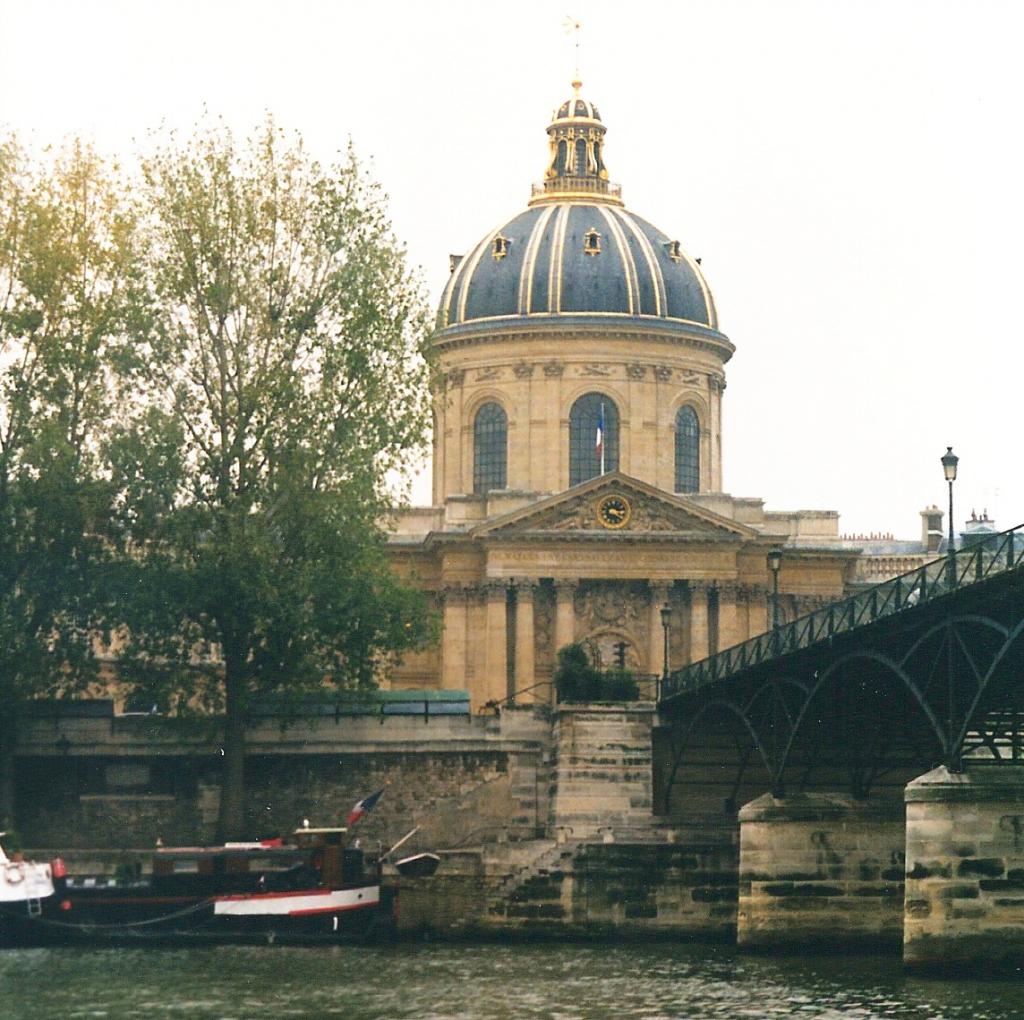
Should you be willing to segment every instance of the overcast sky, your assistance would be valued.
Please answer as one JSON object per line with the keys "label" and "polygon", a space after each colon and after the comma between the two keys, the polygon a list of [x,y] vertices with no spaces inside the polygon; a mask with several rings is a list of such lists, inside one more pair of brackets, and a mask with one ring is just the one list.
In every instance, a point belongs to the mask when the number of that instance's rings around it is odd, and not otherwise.
{"label": "overcast sky", "polygon": [[392,219],[436,300],[445,284],[449,253],[464,253],[490,228],[524,208],[531,182],[542,178],[550,112],[570,91],[574,51],[562,24],[570,11],[584,21],[581,61],[585,95],[599,105],[608,129],[606,163],[630,207],[701,257],[725,331],[736,345],[725,398],[724,471],[727,492],[764,498],[770,509],[837,509],[843,531],[919,534],[918,509],[947,498],[939,458],[949,443],[961,457],[956,518],[986,507],[1002,528],[1024,522],[1021,426],[1024,374],[1020,297],[1024,265],[1024,159],[1021,142],[1024,6],[1017,0],[838,2],[727,0],[672,2],[349,3],[338,0],[74,0],[0,0],[0,122],[40,144],[83,133],[109,154],[132,152],[159,123],[188,127],[207,108],[244,132],[269,110],[326,159],[351,139],[391,198]]}

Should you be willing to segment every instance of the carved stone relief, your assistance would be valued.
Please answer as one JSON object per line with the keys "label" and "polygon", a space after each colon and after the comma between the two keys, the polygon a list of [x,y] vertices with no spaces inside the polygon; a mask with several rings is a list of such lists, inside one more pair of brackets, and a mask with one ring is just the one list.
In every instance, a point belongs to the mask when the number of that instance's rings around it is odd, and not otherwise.
{"label": "carved stone relief", "polygon": [[669,381],[672,377],[673,371],[671,367],[663,365],[654,366],[654,376],[660,381]]}
{"label": "carved stone relief", "polygon": [[574,597],[574,611],[581,625],[578,629],[584,632],[593,632],[611,627],[632,630],[641,618],[641,606],[646,606],[647,601],[646,586],[641,583],[625,582],[610,582],[593,580],[582,582]]}
{"label": "carved stone relief", "polygon": [[609,377],[612,373],[611,366],[600,363],[585,363],[580,370],[580,375],[584,377]]}
{"label": "carved stone relief", "polygon": [[637,363],[633,363],[626,366],[626,373],[628,378],[632,380],[640,380],[645,377],[647,369],[644,365]]}
{"label": "carved stone relief", "polygon": [[552,654],[552,649],[554,629],[554,602],[552,589],[542,586],[537,589],[534,600],[534,622],[535,644],[538,656],[544,655],[549,659]]}
{"label": "carved stone relief", "polygon": [[534,366],[525,362],[520,362],[514,366],[513,372],[517,379],[526,379],[532,377],[534,370]]}
{"label": "carved stone relief", "polygon": [[490,367],[482,368],[477,371],[475,379],[479,382],[484,381],[489,381],[497,379],[501,376],[503,370],[499,367],[491,366]]}
{"label": "carved stone relief", "polygon": [[451,369],[446,376],[447,385],[451,388],[459,386],[464,382],[465,374],[465,369]]}
{"label": "carved stone relief", "polygon": [[[676,511],[644,496],[631,493],[632,515],[626,531],[645,533],[664,531],[712,531],[710,527],[680,511]],[[578,497],[553,509],[550,516],[540,518],[529,525],[532,529],[559,531],[597,530],[601,527],[595,517],[594,504],[595,496],[590,495]]]}
{"label": "carved stone relief", "polygon": [[561,377],[565,371],[565,367],[563,363],[556,361],[547,362],[543,367],[543,372],[546,377],[553,378]]}

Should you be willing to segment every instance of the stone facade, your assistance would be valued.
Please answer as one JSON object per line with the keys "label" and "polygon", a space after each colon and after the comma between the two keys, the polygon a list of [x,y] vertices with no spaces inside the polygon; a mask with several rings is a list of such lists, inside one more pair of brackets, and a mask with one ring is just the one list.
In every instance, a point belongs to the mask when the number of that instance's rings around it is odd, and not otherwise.
{"label": "stone facade", "polygon": [[[736,349],[720,328],[714,302],[699,265],[679,244],[627,210],[603,166],[568,152],[557,155],[525,211],[480,240],[464,257],[453,256],[432,342],[436,358],[431,505],[398,513],[389,546],[397,573],[434,594],[444,624],[440,646],[406,658],[387,679],[393,687],[466,689],[476,710],[491,702],[553,700],[550,682],[558,649],[573,641],[583,642],[595,663],[607,668],[622,654],[628,667],[642,674],[659,675],[666,666],[660,608],[671,607],[668,667],[675,668],[762,633],[769,625],[773,580],[767,564],[768,549],[783,547],[777,608],[786,619],[846,594],[860,550],[840,543],[835,511],[766,512],[762,499],[733,497],[725,491],[723,459],[725,367]],[[604,124],[578,93],[558,111],[548,131],[604,150]],[[596,417],[580,418],[580,401],[601,406],[601,444]],[[478,431],[478,417],[485,409],[490,431]]]}

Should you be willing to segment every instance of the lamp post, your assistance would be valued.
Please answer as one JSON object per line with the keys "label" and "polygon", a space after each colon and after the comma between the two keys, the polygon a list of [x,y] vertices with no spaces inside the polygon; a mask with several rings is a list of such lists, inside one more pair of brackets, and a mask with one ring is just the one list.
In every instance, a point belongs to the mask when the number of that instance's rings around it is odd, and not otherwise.
{"label": "lamp post", "polygon": [[[669,679],[669,646],[671,613],[672,611],[670,606],[667,602],[660,608],[660,613],[663,632],[663,668],[661,678],[661,683],[664,684]],[[657,696],[660,702],[660,689]]]}
{"label": "lamp post", "polygon": [[949,492],[949,523],[948,528],[949,534],[948,543],[949,547],[948,551],[951,555],[955,550],[953,503],[953,484],[957,476],[957,467],[959,458],[953,452],[950,445],[941,459],[945,478],[948,484]]}
{"label": "lamp post", "polygon": [[774,548],[768,552],[767,558],[768,566],[772,574],[773,579],[772,602],[772,623],[773,631],[777,631],[780,625],[779,584],[779,575],[782,558],[782,549]]}
{"label": "lamp post", "polygon": [[[956,680],[954,668],[954,657],[952,633],[952,628],[947,645],[947,716],[946,725],[947,733],[946,764],[950,771],[956,773],[962,771],[959,755],[954,748],[955,737],[956,699]],[[953,507],[953,484],[957,475],[958,458],[949,445],[946,452],[941,458],[944,474],[949,490],[949,532],[947,558],[948,585],[950,590],[954,588],[956,581],[955,546]]]}

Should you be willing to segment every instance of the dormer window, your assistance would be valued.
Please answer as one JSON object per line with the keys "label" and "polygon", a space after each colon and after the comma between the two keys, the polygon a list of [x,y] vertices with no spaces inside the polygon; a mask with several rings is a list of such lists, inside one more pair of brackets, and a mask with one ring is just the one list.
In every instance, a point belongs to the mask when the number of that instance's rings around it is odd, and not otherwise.
{"label": "dormer window", "polygon": [[683,257],[680,241],[674,240],[666,243],[666,249],[669,256],[672,260],[677,262],[682,261]]}
{"label": "dormer window", "polygon": [[510,240],[500,234],[494,237],[492,244],[492,256],[495,260],[499,260],[505,257],[509,250]]}
{"label": "dormer window", "polygon": [[584,235],[583,247],[586,254],[593,255],[599,254],[601,250],[600,240],[601,236],[595,228],[590,228]]}

